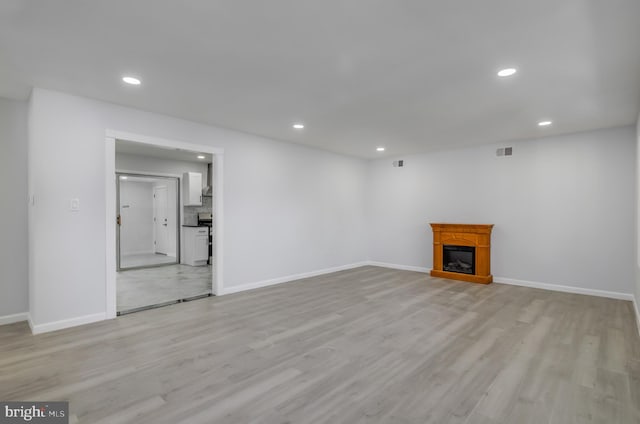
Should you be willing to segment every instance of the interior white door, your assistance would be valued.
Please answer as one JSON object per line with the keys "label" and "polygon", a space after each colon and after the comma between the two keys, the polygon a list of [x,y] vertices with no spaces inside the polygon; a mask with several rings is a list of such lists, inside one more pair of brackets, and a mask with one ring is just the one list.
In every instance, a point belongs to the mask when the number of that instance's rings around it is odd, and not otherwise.
{"label": "interior white door", "polygon": [[154,213],[155,235],[155,253],[168,254],[169,250],[169,226],[168,217],[169,213],[168,206],[168,201],[167,186],[156,186],[154,189]]}

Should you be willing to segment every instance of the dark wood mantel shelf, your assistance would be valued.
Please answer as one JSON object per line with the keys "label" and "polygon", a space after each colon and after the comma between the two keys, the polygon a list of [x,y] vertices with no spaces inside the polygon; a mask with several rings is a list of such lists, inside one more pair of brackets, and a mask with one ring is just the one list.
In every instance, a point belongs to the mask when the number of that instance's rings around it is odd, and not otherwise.
{"label": "dark wood mantel shelf", "polygon": [[[454,279],[477,283],[488,284],[493,281],[490,268],[490,260],[491,234],[494,224],[465,224],[431,223],[433,234],[433,267],[431,272],[431,276],[443,278]],[[475,247],[475,274],[467,274],[456,272],[443,271],[443,245],[468,246]]]}

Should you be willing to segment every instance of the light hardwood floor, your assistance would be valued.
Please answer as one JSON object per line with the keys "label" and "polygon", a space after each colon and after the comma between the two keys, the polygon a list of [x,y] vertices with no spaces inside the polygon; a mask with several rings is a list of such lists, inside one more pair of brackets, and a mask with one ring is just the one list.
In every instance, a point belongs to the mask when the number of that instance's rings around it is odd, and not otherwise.
{"label": "light hardwood floor", "polygon": [[0,400],[70,400],[71,422],[96,423],[462,423],[640,423],[640,343],[630,302],[496,284],[482,285],[431,278],[424,274],[371,267],[366,267],[218,298],[209,298],[129,315],[114,320],[32,337],[25,323],[0,327]]}

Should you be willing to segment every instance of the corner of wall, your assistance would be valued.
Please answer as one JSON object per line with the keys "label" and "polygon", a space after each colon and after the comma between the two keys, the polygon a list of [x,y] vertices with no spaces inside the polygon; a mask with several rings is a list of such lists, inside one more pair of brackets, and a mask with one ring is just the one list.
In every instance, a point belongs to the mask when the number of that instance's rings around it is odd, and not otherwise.
{"label": "corner of wall", "polygon": [[27,108],[27,194],[27,268],[27,294],[28,306],[27,319],[33,334],[33,326],[32,317],[35,301],[35,294],[33,277],[34,275],[34,244],[33,223],[34,219],[32,209],[33,205],[32,201],[34,192],[34,186],[33,143],[32,136],[34,131],[33,127],[34,101],[38,94],[38,89],[34,87],[31,91],[28,101]]}
{"label": "corner of wall", "polygon": [[633,303],[636,316],[636,322],[639,335],[640,333],[640,309],[639,305],[640,301],[640,113],[636,125],[636,182],[635,180],[636,188],[636,233],[635,231],[636,239],[636,248],[635,263],[634,267],[635,271],[635,290]]}
{"label": "corner of wall", "polygon": [[640,335],[640,308],[638,298],[638,296],[635,296],[632,301],[634,308],[635,313],[637,330],[639,335]]}

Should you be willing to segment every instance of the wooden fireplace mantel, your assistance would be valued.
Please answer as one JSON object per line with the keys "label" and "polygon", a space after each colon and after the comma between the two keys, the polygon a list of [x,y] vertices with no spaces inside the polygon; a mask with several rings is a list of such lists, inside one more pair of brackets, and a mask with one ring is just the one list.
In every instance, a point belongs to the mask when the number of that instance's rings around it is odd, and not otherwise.
{"label": "wooden fireplace mantel", "polygon": [[[433,267],[431,273],[432,276],[437,277],[461,280],[477,283],[488,284],[493,281],[490,268],[490,260],[491,234],[494,224],[465,224],[431,223],[433,234]],[[475,275],[454,272],[443,271],[443,245],[470,246],[475,247]]]}

